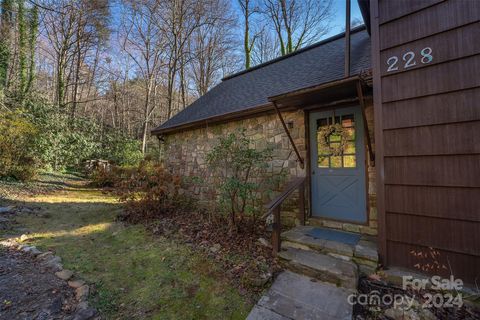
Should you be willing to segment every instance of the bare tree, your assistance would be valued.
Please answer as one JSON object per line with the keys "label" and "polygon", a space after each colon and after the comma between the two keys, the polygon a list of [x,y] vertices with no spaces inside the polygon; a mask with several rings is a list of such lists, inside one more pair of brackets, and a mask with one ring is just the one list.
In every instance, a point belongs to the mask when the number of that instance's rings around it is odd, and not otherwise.
{"label": "bare tree", "polygon": [[87,81],[82,76],[82,68],[87,73],[94,72],[97,66],[94,62],[88,67],[86,62],[90,55],[96,55],[101,45],[107,40],[108,34],[107,26],[109,17],[108,0],[83,1],[63,0],[50,0],[44,2],[40,6],[51,9],[44,11],[43,22],[43,29],[48,46],[45,50],[53,64],[55,72],[55,102],[61,107],[71,106],[71,117],[75,117],[79,100],[79,89],[87,85]]}
{"label": "bare tree", "polygon": [[241,9],[244,26],[243,38],[243,45],[245,57],[245,69],[250,68],[251,64],[251,54],[255,44],[255,42],[261,31],[257,30],[255,27],[255,23],[253,19],[254,15],[260,12],[260,9],[255,0],[238,0]]}
{"label": "bare tree", "polygon": [[[195,31],[202,26],[210,23],[210,16],[207,14],[213,0],[198,1],[194,0],[167,0],[163,2],[161,15],[158,22],[166,37],[166,45],[167,75],[166,79],[167,83],[167,120],[171,117],[174,111],[174,107],[176,84],[178,80],[180,90],[182,107],[184,108],[186,104],[185,66],[190,60],[189,44],[192,36]],[[180,75],[180,79],[176,78]]]}
{"label": "bare tree", "polygon": [[234,54],[235,46],[235,39],[232,31],[236,25],[227,1],[223,0],[215,0],[208,11],[209,16],[208,23],[196,29],[192,36],[191,43],[191,53],[192,57],[190,61],[191,75],[195,86],[195,90],[198,96],[204,95],[220,78],[224,76],[223,72],[227,64],[229,64]]}
{"label": "bare tree", "polygon": [[148,128],[152,115],[157,106],[152,98],[152,96],[157,80],[157,76],[162,66],[162,54],[166,47],[165,39],[162,30],[158,28],[157,20],[160,7],[158,1],[143,0],[141,1],[129,0],[125,2],[126,10],[122,23],[123,33],[123,49],[135,63],[139,77],[143,85],[144,95],[142,133],[142,152],[145,153],[147,144]]}
{"label": "bare tree", "polygon": [[252,52],[252,60],[255,65],[267,62],[276,58],[280,55],[280,47],[278,39],[274,34],[269,33],[265,26],[259,35]]}
{"label": "bare tree", "polygon": [[331,15],[331,0],[263,0],[263,13],[268,17],[280,43],[281,55],[289,54],[314,41],[318,41],[321,37],[327,33],[329,29],[329,22]]}

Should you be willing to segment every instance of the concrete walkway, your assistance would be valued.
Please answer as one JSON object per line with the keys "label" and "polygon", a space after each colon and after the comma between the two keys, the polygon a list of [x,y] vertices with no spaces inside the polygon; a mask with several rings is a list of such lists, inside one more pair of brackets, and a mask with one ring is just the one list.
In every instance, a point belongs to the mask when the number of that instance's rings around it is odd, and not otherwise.
{"label": "concrete walkway", "polygon": [[309,319],[314,320],[352,320],[352,307],[348,302],[348,295],[353,292],[324,282],[318,282],[312,278],[288,271],[285,271],[278,276],[270,289],[259,301],[248,316],[247,320],[283,320],[292,319],[305,320]]}

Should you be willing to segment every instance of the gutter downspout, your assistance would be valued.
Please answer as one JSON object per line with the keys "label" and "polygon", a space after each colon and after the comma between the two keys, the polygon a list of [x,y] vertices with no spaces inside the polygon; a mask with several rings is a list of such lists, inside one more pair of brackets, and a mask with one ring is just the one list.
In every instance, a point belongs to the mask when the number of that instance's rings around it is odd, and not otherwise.
{"label": "gutter downspout", "polygon": [[349,77],[350,75],[350,35],[351,12],[351,0],[346,0],[346,12],[345,33],[345,77]]}
{"label": "gutter downspout", "polygon": [[301,156],[288,129],[279,109],[276,103],[277,102],[272,102],[273,105],[281,122],[283,127],[296,154],[297,158],[300,163],[300,168],[304,169],[305,165],[304,164],[304,160]]}

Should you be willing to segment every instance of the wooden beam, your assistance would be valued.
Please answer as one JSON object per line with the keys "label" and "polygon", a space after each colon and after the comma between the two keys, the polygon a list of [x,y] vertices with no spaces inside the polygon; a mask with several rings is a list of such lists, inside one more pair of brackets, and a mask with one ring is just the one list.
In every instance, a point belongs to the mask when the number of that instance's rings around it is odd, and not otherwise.
{"label": "wooden beam", "polygon": [[356,85],[357,93],[359,102],[361,107],[362,115],[363,119],[364,129],[366,136],[368,148],[370,162],[373,167],[375,166],[375,154],[372,148],[372,146],[368,124],[366,117],[365,107],[365,103],[363,93],[362,86],[359,80]]}
{"label": "wooden beam", "polygon": [[297,158],[300,163],[300,166],[303,170],[304,166],[304,161],[299,152],[292,137],[291,136],[290,132],[287,127],[282,115],[276,103],[277,102],[273,102],[273,105],[281,122],[284,129],[297,156]]}

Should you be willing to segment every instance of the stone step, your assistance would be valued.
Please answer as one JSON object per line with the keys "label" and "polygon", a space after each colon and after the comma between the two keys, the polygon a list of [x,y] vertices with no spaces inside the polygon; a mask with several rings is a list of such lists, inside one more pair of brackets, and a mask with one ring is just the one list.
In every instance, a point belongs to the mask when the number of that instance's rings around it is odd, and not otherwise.
{"label": "stone step", "polygon": [[352,320],[352,307],[348,302],[348,297],[352,292],[329,284],[316,281],[309,277],[288,271],[283,271],[275,280],[272,286],[269,290],[259,301],[252,310],[246,320],[282,320],[301,319],[324,320]]}
{"label": "stone step", "polygon": [[357,267],[355,263],[312,251],[293,248],[288,248],[279,252],[278,255],[286,269],[326,282],[351,290],[356,290],[358,277]]}
{"label": "stone step", "polygon": [[322,239],[315,238],[308,235],[308,232],[316,228],[315,227],[307,226],[299,226],[292,229],[282,233],[281,237],[283,241],[291,242],[302,245],[316,251],[324,253],[332,253],[342,255],[349,257],[353,257],[353,246],[344,243]]}
{"label": "stone step", "polygon": [[[362,236],[357,244],[344,243],[342,242],[316,238],[308,234],[317,227],[309,226],[298,226],[281,234],[282,236],[282,248],[292,248],[315,251],[348,261],[354,261],[368,273],[373,272],[377,266],[378,262],[378,256],[377,247],[372,237]],[[334,232],[349,234],[349,233],[335,230]]]}

